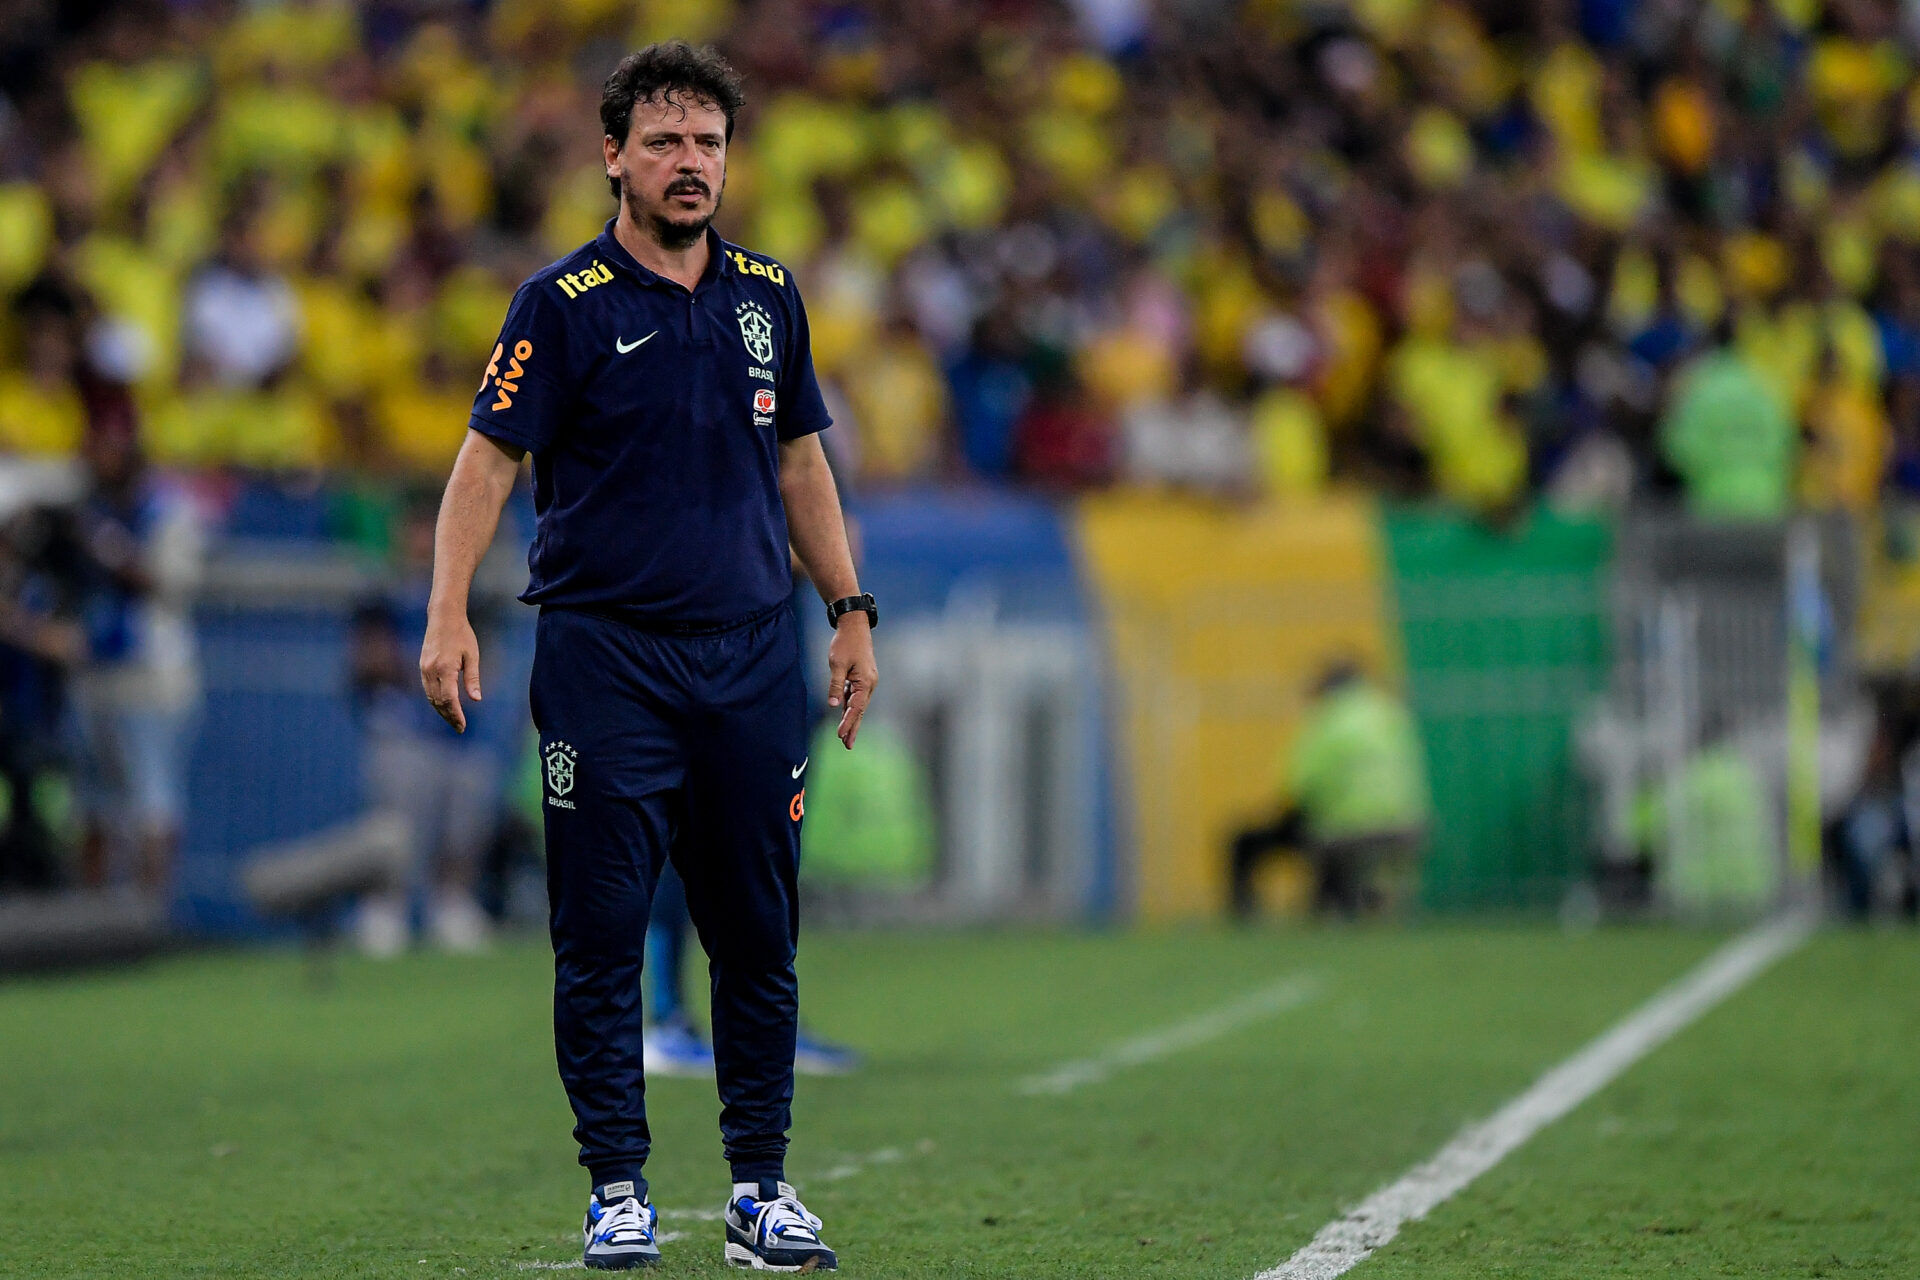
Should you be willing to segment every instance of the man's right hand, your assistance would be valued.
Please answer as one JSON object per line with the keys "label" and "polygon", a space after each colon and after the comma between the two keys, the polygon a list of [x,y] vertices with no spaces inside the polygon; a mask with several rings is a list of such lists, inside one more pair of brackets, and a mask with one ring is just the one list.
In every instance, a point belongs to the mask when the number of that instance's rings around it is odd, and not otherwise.
{"label": "man's right hand", "polygon": [[425,694],[437,713],[459,732],[465,733],[466,718],[460,699],[461,692],[475,702],[482,701],[477,637],[463,612],[449,617],[439,618],[430,616],[420,660],[420,673]]}

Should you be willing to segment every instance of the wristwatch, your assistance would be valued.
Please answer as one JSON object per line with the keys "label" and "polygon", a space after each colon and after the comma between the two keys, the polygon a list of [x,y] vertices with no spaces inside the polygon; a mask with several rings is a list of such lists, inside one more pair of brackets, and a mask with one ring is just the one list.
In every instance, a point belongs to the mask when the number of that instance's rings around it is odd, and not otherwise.
{"label": "wristwatch", "polygon": [[864,611],[868,616],[870,628],[878,628],[878,612],[874,596],[870,593],[863,593],[858,595],[841,598],[826,605],[827,615],[830,627],[837,627],[838,622],[845,614],[856,611]]}

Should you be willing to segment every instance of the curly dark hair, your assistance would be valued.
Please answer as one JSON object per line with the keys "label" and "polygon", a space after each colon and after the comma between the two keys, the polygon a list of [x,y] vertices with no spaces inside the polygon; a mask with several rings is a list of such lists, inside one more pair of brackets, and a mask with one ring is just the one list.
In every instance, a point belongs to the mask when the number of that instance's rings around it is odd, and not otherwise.
{"label": "curly dark hair", "polygon": [[[626,56],[604,82],[600,114],[605,134],[623,144],[629,132],[633,107],[639,102],[671,102],[675,100],[715,106],[725,114],[727,140],[733,135],[736,116],[746,100],[739,74],[712,45],[695,48],[683,40],[676,39],[653,44]],[[620,196],[618,179],[608,178],[616,199]]]}

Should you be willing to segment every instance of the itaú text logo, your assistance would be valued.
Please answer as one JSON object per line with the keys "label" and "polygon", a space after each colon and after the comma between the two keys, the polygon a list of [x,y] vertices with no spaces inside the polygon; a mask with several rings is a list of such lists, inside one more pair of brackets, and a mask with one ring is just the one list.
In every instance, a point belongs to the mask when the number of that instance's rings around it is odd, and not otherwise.
{"label": "ita\u00fa text logo", "polygon": [[590,267],[580,271],[557,276],[555,281],[568,298],[572,299],[599,285],[613,282],[614,276],[610,269],[595,258]]}

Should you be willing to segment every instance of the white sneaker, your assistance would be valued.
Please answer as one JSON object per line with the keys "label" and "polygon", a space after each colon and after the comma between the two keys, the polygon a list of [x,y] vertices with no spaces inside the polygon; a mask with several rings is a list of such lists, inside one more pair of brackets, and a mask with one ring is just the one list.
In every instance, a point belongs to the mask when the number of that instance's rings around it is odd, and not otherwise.
{"label": "white sneaker", "polygon": [[590,1269],[618,1270],[657,1265],[661,1256],[656,1240],[657,1214],[650,1202],[633,1195],[633,1182],[613,1182],[591,1195],[583,1226],[583,1264]]}
{"label": "white sneaker", "polygon": [[428,916],[428,933],[434,945],[440,949],[451,952],[469,954],[485,951],[490,946],[492,930],[491,921],[472,895],[464,893],[443,893],[435,896],[430,906]]}
{"label": "white sneaker", "polygon": [[379,959],[392,959],[404,953],[411,939],[406,899],[401,895],[382,895],[365,896],[357,906],[353,927],[355,945],[362,954]]}
{"label": "white sneaker", "polygon": [[643,1027],[643,1070],[647,1078],[674,1076],[713,1079],[716,1070],[712,1049],[698,1034],[682,1014],[673,1018]]}
{"label": "white sneaker", "polygon": [[758,1184],[736,1183],[725,1211],[726,1237],[725,1260],[729,1266],[767,1271],[802,1272],[837,1270],[837,1256],[820,1238],[821,1220],[807,1211],[790,1184],[766,1179]]}

